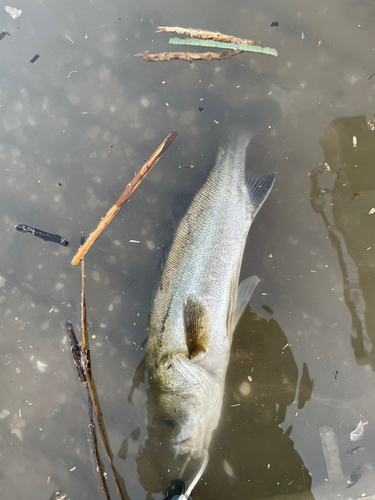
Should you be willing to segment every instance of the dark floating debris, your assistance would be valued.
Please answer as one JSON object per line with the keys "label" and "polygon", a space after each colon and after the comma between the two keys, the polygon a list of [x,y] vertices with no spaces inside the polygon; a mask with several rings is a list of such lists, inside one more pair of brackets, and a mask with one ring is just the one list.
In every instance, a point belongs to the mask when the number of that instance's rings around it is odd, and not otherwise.
{"label": "dark floating debris", "polygon": [[362,451],[365,449],[361,446],[358,446],[354,448],[345,453],[345,457],[349,456],[353,454],[355,454],[360,451]]}
{"label": "dark floating debris", "polygon": [[271,23],[271,27],[275,27],[279,26],[279,22],[275,21]]}
{"label": "dark floating debris", "polygon": [[29,62],[32,63],[34,63],[40,56],[40,54],[38,53],[33,57],[31,58]]}
{"label": "dark floating debris", "polygon": [[335,380],[337,380],[338,376],[338,372],[339,374],[338,370],[336,370],[335,375]]}
{"label": "dark floating debris", "polygon": [[200,112],[203,111],[203,107],[199,107],[198,109]]}
{"label": "dark floating debris", "polygon": [[25,224],[19,224],[15,226],[17,231],[28,233],[36,236],[46,241],[50,241],[61,245],[66,247],[70,245],[69,241],[63,238],[59,235],[49,233],[27,225]]}
{"label": "dark floating debris", "polygon": [[0,33],[0,40],[1,40],[7,35],[11,36],[9,32],[6,32],[4,29],[4,31]]}
{"label": "dark floating debris", "polygon": [[272,309],[266,305],[262,305],[261,307],[268,313],[271,315],[275,314],[274,313]]}
{"label": "dark floating debris", "polygon": [[67,495],[66,494],[62,494],[60,490],[56,490],[52,496],[51,496],[49,500],[63,500],[65,499]]}
{"label": "dark floating debris", "polygon": [[349,488],[351,487],[359,481],[362,475],[362,467],[359,465],[356,469],[356,470],[351,473],[350,476],[351,481],[348,481],[348,485],[347,488]]}

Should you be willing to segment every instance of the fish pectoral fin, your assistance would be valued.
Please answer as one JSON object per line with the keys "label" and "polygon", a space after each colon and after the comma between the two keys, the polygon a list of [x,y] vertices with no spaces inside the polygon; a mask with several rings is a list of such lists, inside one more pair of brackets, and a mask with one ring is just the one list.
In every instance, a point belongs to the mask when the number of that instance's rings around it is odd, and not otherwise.
{"label": "fish pectoral fin", "polygon": [[210,320],[206,309],[202,302],[195,297],[189,296],[184,305],[183,315],[184,319],[185,333],[186,342],[189,356],[189,359],[193,359],[204,354],[206,351],[209,340],[210,332]]}
{"label": "fish pectoral fin", "polygon": [[253,276],[244,280],[240,285],[238,289],[236,305],[233,321],[233,332],[237,325],[237,324],[241,317],[246,307],[249,303],[252,295],[256,287],[260,280],[257,276]]}

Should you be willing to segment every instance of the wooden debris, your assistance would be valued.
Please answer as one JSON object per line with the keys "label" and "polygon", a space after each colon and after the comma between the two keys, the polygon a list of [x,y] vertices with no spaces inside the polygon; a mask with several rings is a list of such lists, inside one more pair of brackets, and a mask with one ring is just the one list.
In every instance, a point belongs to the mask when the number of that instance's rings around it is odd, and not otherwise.
{"label": "wooden debris", "polygon": [[0,40],[2,40],[6,35],[11,36],[9,32],[6,32],[4,29],[4,31],[0,33]]}
{"label": "wooden debris", "polygon": [[79,249],[71,262],[73,265],[77,265],[100,235],[113,219],[143,180],[152,169],[177,136],[177,132],[170,132],[167,136],[153,153],[128,185],[112,207],[108,211],[104,217],[100,221],[93,233],[91,233],[83,245]]}
{"label": "wooden debris", "polygon": [[244,39],[233,36],[227,35],[217,32],[206,31],[198,29],[187,29],[179,27],[173,27],[159,26],[155,32],[162,32],[182,34],[188,35],[193,38],[193,37],[200,38],[206,40],[210,39],[223,42],[232,43],[244,43],[248,45],[259,45],[259,42],[252,40],[248,39]]}
{"label": "wooden debris", "polygon": [[210,47],[224,49],[224,52],[217,53],[209,52],[201,53],[179,52],[167,52],[155,54],[151,54],[148,52],[135,54],[136,57],[142,57],[145,62],[163,62],[173,60],[183,60],[191,63],[197,60],[223,60],[237,55],[243,52],[252,52],[275,56],[278,55],[276,50],[272,48],[259,46],[259,42],[249,39],[244,39],[216,32],[206,31],[198,29],[188,29],[177,27],[159,26],[156,32],[161,32],[174,33],[191,36],[187,38],[182,39],[174,37],[169,40],[169,44],[186,45],[192,45],[202,47]]}
{"label": "wooden debris", "polygon": [[[88,399],[89,415],[89,428],[93,446],[93,451],[95,462],[95,467],[98,474],[102,490],[105,495],[107,500],[110,500],[110,495],[100,457],[95,424],[93,418],[93,408],[94,410],[100,434],[107,457],[110,464],[119,495],[121,500],[125,500],[125,496],[122,490],[118,474],[113,462],[113,455],[110,448],[105,430],[101,411],[99,405],[92,378],[91,369],[90,351],[88,347],[86,309],[85,276],[84,257],[81,258],[81,270],[82,290],[81,295],[82,303],[81,318],[82,340],[82,345],[78,344],[71,321],[66,322],[67,331],[70,339],[73,358],[80,380],[86,383],[86,387]],[[84,238],[81,238],[81,245],[84,245]]]}
{"label": "wooden debris", "polygon": [[15,227],[16,230],[22,232],[31,234],[44,240],[44,241],[48,241],[60,244],[60,245],[68,247],[70,245],[69,241],[59,235],[49,233],[44,231],[25,224],[17,224]]}
{"label": "wooden debris", "polygon": [[182,60],[191,63],[197,60],[222,60],[238,55],[242,53],[242,51],[225,51],[220,53],[208,52],[201,53],[181,52],[167,52],[154,54],[150,54],[149,52],[135,54],[135,57],[141,57],[146,62],[164,62],[172,60]]}

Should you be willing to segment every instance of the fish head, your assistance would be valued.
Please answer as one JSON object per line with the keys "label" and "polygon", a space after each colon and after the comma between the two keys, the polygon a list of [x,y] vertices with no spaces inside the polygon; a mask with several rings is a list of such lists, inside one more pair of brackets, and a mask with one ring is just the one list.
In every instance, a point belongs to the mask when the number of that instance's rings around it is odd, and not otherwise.
{"label": "fish head", "polygon": [[153,378],[150,382],[149,403],[149,423],[154,429],[158,429],[159,439],[172,446],[175,456],[187,454],[192,458],[200,458],[204,449],[208,448],[214,430],[218,424],[222,402],[222,392],[217,383],[196,364],[182,354],[170,354],[165,361],[157,369]]}

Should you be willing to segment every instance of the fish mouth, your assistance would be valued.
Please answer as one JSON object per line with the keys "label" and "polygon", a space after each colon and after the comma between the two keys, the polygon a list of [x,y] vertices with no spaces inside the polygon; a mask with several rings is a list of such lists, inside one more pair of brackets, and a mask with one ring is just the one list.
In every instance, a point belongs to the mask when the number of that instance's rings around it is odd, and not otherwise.
{"label": "fish mouth", "polygon": [[196,459],[200,457],[202,452],[203,446],[199,445],[198,441],[191,437],[188,437],[184,439],[176,442],[173,446],[175,453],[175,457],[178,455],[182,455],[189,454],[190,458]]}

